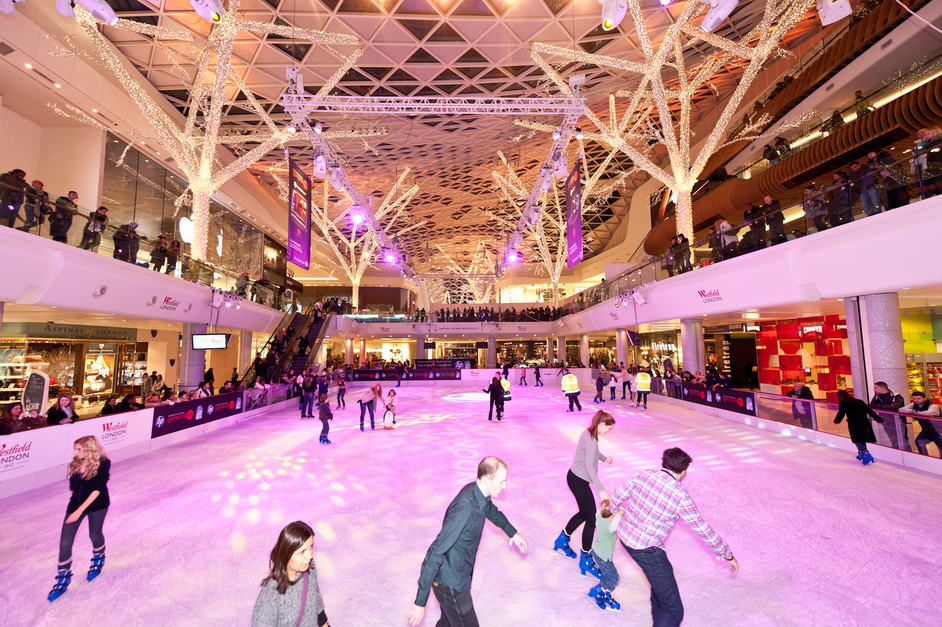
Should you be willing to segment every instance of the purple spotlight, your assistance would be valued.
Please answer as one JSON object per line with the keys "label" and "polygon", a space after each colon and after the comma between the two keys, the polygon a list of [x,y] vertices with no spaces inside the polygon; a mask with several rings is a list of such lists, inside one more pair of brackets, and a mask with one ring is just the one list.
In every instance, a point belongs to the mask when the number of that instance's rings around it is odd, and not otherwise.
{"label": "purple spotlight", "polygon": [[660,4],[663,6],[667,6],[671,4],[672,0],[659,0]]}
{"label": "purple spotlight", "polygon": [[359,226],[363,221],[364,220],[364,216],[360,213],[353,213],[351,217],[352,220],[355,226]]}
{"label": "purple spotlight", "polygon": [[516,251],[513,251],[509,252],[507,257],[508,261],[508,263],[512,264],[517,263],[520,259],[519,253]]}
{"label": "purple spotlight", "polygon": [[386,252],[384,256],[384,259],[386,263],[391,263],[389,264],[395,263],[396,257],[395,259],[395,255],[391,252]]}

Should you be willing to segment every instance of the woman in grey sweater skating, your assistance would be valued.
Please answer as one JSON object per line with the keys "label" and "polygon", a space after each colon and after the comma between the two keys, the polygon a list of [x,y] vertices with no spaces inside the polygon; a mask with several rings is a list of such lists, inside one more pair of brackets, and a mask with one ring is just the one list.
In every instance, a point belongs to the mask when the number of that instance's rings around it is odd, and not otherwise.
{"label": "woman in grey sweater skating", "polygon": [[554,550],[559,551],[571,558],[575,558],[576,554],[569,545],[571,536],[580,524],[584,525],[582,536],[582,550],[579,564],[582,575],[590,574],[601,579],[599,571],[594,563],[590,553],[594,537],[596,516],[596,503],[590,484],[594,485],[602,501],[609,498],[597,475],[598,461],[604,461],[611,464],[613,459],[600,453],[598,445],[598,437],[607,435],[614,427],[615,421],[611,414],[600,410],[594,415],[588,429],[583,431],[578,442],[573,462],[567,477],[567,483],[577,502],[579,510],[570,520],[555,542]]}

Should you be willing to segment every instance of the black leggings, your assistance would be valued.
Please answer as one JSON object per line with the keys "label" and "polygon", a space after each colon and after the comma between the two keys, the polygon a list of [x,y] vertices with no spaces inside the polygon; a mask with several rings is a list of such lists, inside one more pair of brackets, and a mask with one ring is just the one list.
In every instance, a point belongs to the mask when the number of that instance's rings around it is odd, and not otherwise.
{"label": "black leggings", "polygon": [[649,391],[637,391],[637,404],[643,404],[646,408]]}
{"label": "black leggings", "polygon": [[596,507],[595,498],[589,483],[578,477],[570,470],[567,475],[567,483],[578,504],[579,510],[569,521],[565,529],[567,535],[571,536],[578,526],[584,523],[582,538],[582,549],[586,552],[590,551],[594,538],[596,514]]}
{"label": "black leggings", "polygon": [[[92,542],[93,551],[97,553],[103,553],[105,549],[105,540],[103,534],[103,524],[108,508],[96,511],[83,513],[75,523],[63,523],[60,539],[58,570],[67,570],[71,568],[72,558],[72,550],[76,534],[83,519],[88,518],[89,535]],[[71,514],[66,514],[66,519]]]}
{"label": "black leggings", "polygon": [[580,402],[578,398],[578,394],[566,394],[569,402],[569,410],[571,413],[574,409],[574,404],[581,412],[581,406]]}

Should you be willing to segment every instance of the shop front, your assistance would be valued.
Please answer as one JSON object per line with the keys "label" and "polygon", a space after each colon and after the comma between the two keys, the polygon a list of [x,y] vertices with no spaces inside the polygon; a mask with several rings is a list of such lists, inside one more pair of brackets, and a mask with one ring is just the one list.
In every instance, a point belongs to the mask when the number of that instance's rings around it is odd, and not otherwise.
{"label": "shop front", "polygon": [[0,407],[19,401],[27,378],[34,371],[44,371],[50,378],[49,394],[51,398],[66,392],[75,395],[76,406],[80,409],[102,404],[109,396],[131,393],[139,389],[143,377],[147,370],[147,343],[137,343],[137,329],[41,323],[5,323],[0,344]]}
{"label": "shop front", "polygon": [[652,368],[663,374],[666,365],[671,365],[676,370],[681,367],[682,359],[680,330],[645,333],[640,334],[640,360],[641,364]]}
{"label": "shop front", "polygon": [[901,309],[901,322],[906,361],[908,385],[910,394],[916,390],[924,391],[931,400],[936,403],[942,402],[942,349],[942,307],[921,307]]}

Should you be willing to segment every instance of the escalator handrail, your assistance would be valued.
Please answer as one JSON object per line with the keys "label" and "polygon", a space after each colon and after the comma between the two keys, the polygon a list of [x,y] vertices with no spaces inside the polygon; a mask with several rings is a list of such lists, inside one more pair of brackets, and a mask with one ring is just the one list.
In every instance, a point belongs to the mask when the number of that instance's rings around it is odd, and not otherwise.
{"label": "escalator handrail", "polygon": [[316,340],[313,344],[310,352],[304,366],[304,370],[308,370],[316,366],[316,356],[325,337],[330,322],[333,315],[332,313],[327,313],[324,318]]}

